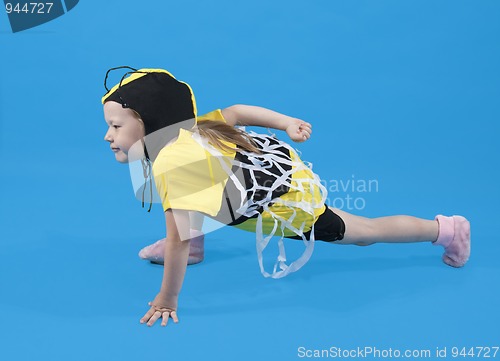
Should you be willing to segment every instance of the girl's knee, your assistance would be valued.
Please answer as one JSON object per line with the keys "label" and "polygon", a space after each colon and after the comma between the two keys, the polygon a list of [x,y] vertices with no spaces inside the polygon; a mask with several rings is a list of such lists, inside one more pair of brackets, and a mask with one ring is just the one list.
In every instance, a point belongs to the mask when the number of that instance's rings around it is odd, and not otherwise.
{"label": "girl's knee", "polygon": [[351,244],[361,246],[368,246],[374,243],[373,239],[377,232],[378,225],[376,221],[373,219],[350,214],[339,209],[330,207],[331,210],[342,218],[345,224],[345,240],[342,242],[337,241],[338,244]]}
{"label": "girl's knee", "polygon": [[373,219],[362,217],[358,225],[358,236],[355,244],[359,246],[367,246],[371,245],[375,243],[373,240],[376,235],[377,231],[377,224]]}

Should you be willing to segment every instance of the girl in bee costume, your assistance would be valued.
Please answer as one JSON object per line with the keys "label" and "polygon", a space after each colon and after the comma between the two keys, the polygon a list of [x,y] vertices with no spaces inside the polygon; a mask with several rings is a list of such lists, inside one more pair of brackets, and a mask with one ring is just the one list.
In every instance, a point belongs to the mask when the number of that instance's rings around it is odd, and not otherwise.
{"label": "girl in bee costume", "polygon": [[[126,119],[125,109],[133,110],[137,120],[142,124],[142,136],[134,136],[141,141],[144,184],[142,195],[143,207],[147,180],[149,179],[149,211],[153,202],[152,179],[164,211],[182,210],[201,214],[228,225],[256,233],[256,246],[260,270],[265,277],[280,278],[300,269],[311,257],[315,240],[343,244],[368,245],[377,242],[406,242],[429,241],[445,247],[444,262],[455,267],[463,266],[469,257],[470,247],[469,223],[465,218],[458,216],[449,217],[437,216],[433,221],[407,216],[397,216],[369,219],[352,215],[326,206],[327,191],[309,163],[303,162],[291,146],[272,135],[259,134],[235,128],[243,114],[247,125],[267,125],[262,114],[276,120],[277,113],[259,107],[235,106],[223,110],[217,109],[202,116],[197,115],[195,98],[190,85],[175,79],[168,71],[161,69],[135,69],[128,67],[118,67],[130,69],[113,88],[107,89],[106,80],[111,69],[106,73],[105,86],[108,92],[101,98],[107,114]],[[154,323],[159,317],[176,319],[177,298],[167,300],[161,291],[142,320]],[[279,115],[280,120],[290,122],[286,126],[280,125],[295,141],[308,139],[311,132],[310,124],[297,119]],[[305,249],[299,258],[288,264],[283,239],[292,238],[303,242]],[[276,237],[279,251],[272,272],[268,273],[264,268],[263,251]],[[105,138],[113,145],[131,138],[130,134],[108,131]],[[184,270],[179,269],[179,279],[183,280]]]}
{"label": "girl in bee costume", "polygon": [[[145,180],[151,181],[151,162],[153,177],[164,211],[170,208],[196,211],[223,223],[256,233],[258,259],[262,274],[267,277],[279,278],[299,269],[311,256],[315,239],[318,235],[324,242],[342,239],[345,226],[341,218],[333,213],[325,204],[327,193],[318,176],[312,172],[311,167],[302,162],[294,149],[274,136],[251,132],[243,139],[253,146],[245,149],[228,140],[232,135],[241,133],[232,128],[229,135],[224,134],[224,128],[229,128],[219,108],[201,117],[197,116],[194,94],[188,84],[178,81],[168,72],[162,69],[132,69],[131,75],[109,90],[102,99],[103,104],[109,101],[119,102],[124,108],[130,108],[140,115],[145,127],[144,157],[143,161]],[[274,235],[279,236],[279,253],[272,274],[264,270],[262,253]],[[303,240],[306,250],[299,259],[287,266],[283,237]],[[214,145],[204,135],[221,134],[225,139]],[[184,129],[195,124],[198,131]],[[321,221],[315,232],[314,227],[321,215]],[[176,136],[177,140],[171,144],[164,146]],[[153,198],[150,185],[150,209]]]}

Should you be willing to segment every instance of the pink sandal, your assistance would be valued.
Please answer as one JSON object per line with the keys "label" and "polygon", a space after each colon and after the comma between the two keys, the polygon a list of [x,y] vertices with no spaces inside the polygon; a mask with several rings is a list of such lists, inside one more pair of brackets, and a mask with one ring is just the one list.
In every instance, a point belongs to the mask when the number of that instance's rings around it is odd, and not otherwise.
{"label": "pink sandal", "polygon": [[[188,265],[192,264],[196,264],[202,262],[204,258],[204,233],[201,231],[190,229],[191,234],[190,247],[188,261]],[[157,264],[164,264],[164,249],[165,237],[164,239],[159,240],[153,244],[147,246],[140,250],[139,255],[140,259],[148,260],[152,263]]]}
{"label": "pink sandal", "polygon": [[439,234],[437,240],[431,243],[434,245],[440,245],[444,247],[445,251],[442,257],[443,262],[453,267],[463,267],[468,260],[470,255],[470,224],[467,219],[461,216],[456,216],[446,217],[442,215],[438,215],[434,218],[438,221],[439,227]]}

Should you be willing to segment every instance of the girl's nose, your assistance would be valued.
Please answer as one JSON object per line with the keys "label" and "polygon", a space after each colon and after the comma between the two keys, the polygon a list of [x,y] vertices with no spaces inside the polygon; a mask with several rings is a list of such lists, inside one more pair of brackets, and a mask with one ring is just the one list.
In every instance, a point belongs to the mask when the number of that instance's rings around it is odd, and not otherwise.
{"label": "girl's nose", "polygon": [[109,134],[109,130],[105,133],[104,140],[106,141],[110,141],[111,139]]}

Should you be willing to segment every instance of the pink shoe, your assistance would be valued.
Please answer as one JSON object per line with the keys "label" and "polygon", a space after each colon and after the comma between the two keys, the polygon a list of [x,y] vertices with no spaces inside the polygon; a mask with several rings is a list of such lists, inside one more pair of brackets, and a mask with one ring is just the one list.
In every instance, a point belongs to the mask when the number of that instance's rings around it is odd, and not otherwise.
{"label": "pink shoe", "polygon": [[444,247],[445,251],[442,257],[443,262],[453,267],[463,267],[468,260],[470,255],[470,224],[466,218],[459,216],[446,217],[442,215],[437,215],[434,219],[438,221],[439,229],[438,239],[431,244],[436,245],[440,245]]}
{"label": "pink shoe", "polygon": [[[204,258],[204,236],[203,232],[191,229],[191,234],[190,247],[188,261],[188,265],[192,264],[196,264],[202,262]],[[164,250],[165,238],[164,238],[140,250],[139,255],[140,259],[148,260],[152,263],[159,264],[164,264]]]}

